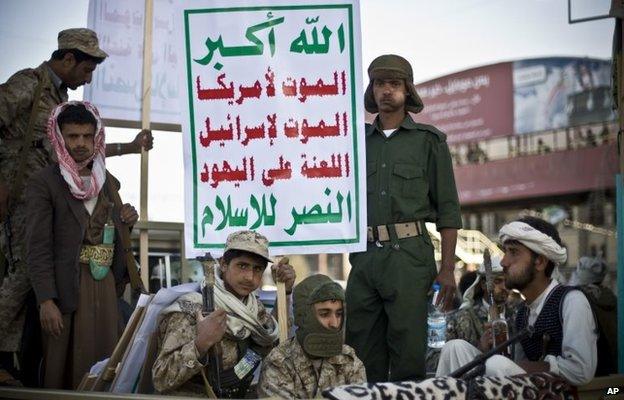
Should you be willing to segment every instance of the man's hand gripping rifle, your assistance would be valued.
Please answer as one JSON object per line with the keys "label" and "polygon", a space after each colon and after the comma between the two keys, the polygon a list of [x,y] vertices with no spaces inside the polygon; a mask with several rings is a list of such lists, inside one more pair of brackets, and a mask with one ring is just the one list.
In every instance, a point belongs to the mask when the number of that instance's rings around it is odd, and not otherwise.
{"label": "man's hand gripping rifle", "polygon": [[[214,292],[215,279],[214,260],[210,253],[206,253],[204,257],[196,257],[202,264],[204,272],[204,284],[202,287],[202,301],[203,299],[202,314],[205,317],[215,311]],[[204,364],[208,364],[208,380],[217,399],[221,393],[221,386],[220,377],[222,366],[222,362],[221,358],[222,354],[220,344],[216,342],[208,351]]]}
{"label": "man's hand gripping rifle", "polygon": [[487,359],[496,354],[502,353],[507,347],[523,339],[524,337],[532,335],[533,331],[533,326],[527,325],[528,326],[512,337],[496,346],[487,352],[479,355],[474,360],[467,364],[452,372],[450,376],[454,378],[469,380],[483,373]]}

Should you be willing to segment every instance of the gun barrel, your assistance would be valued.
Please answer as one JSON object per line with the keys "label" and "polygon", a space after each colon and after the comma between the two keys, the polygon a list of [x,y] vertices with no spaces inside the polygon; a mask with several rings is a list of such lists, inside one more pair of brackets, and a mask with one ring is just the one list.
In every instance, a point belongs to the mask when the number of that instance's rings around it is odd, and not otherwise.
{"label": "gun barrel", "polygon": [[523,330],[519,332],[514,336],[485,353],[478,356],[472,361],[456,370],[449,375],[454,378],[461,378],[465,374],[470,371],[475,367],[480,364],[485,362],[490,357],[503,351],[505,348],[514,343],[533,333],[533,329],[532,326],[526,326]]}
{"label": "gun barrel", "polygon": [[[214,271],[211,263],[212,258],[208,252],[205,257],[197,258],[202,262],[204,269],[205,283],[202,289],[202,314],[206,316],[215,311],[214,292],[214,283],[215,285]],[[206,356],[206,360],[209,366],[208,371],[208,379],[211,387],[218,398],[221,394],[221,357],[220,344],[218,343],[209,349]]]}

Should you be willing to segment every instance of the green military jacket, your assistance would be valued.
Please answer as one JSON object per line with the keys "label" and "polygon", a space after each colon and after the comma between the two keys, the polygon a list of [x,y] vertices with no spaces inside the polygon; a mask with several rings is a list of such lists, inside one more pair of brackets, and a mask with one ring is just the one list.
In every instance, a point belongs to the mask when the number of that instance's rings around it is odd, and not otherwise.
{"label": "green military jacket", "polygon": [[380,125],[378,116],[372,125],[367,124],[366,133],[368,225],[372,226],[420,220],[436,223],[438,229],[445,228],[462,228],[461,215],[450,154],[446,141],[446,135],[430,125],[415,123],[408,113],[396,131],[386,138]]}
{"label": "green military jacket", "polygon": [[[39,67],[32,69],[24,69],[11,76],[8,81],[0,85],[0,180],[11,187],[19,164],[18,160],[22,157],[27,156],[23,186],[32,174],[46,166],[52,162],[52,149],[46,134],[47,128],[47,122],[51,112],[58,104],[67,101],[68,97],[66,88],[57,88],[53,82],[50,69],[46,63],[42,63]],[[36,113],[31,142],[24,147],[24,142],[38,82],[43,82],[41,97],[36,105]]]}
{"label": "green military jacket", "polygon": [[[481,299],[471,307],[461,309],[447,316],[447,320],[446,341],[457,339],[465,340],[474,346],[478,348],[481,337],[485,330],[485,325],[488,321],[489,311],[489,305]],[[510,330],[514,328],[515,313],[516,309],[513,307],[505,307],[505,319]]]}

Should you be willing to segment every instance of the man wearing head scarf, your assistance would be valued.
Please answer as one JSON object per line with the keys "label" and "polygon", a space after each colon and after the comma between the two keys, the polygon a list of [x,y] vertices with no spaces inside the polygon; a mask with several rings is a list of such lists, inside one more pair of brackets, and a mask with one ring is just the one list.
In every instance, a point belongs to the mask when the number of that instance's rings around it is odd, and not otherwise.
{"label": "man wearing head scarf", "polygon": [[[370,81],[365,93],[365,107],[367,111],[378,114],[373,124],[366,126],[367,198],[368,244],[366,252],[350,254],[350,262],[353,267],[349,277],[346,294],[347,308],[346,331],[346,343],[352,346],[364,364],[369,382],[412,380],[424,378],[425,372],[427,295],[435,279],[441,286],[440,299],[447,310],[451,307],[456,288],[454,273],[454,263],[457,229],[461,228],[461,218],[451,159],[445,135],[434,127],[414,122],[410,113],[415,114],[423,110],[423,104],[414,87],[412,68],[408,61],[398,55],[383,55],[373,60],[368,69]],[[439,274],[436,268],[433,246],[424,222],[435,222],[441,236],[442,259]]]}
{"label": "man wearing head scarf", "polygon": [[[519,308],[515,321],[515,331],[519,332],[529,325],[534,329],[532,334],[523,338],[515,347],[514,361],[498,354],[489,358],[485,365],[485,375],[514,375],[526,373],[548,372],[560,376],[573,385],[583,385],[593,379],[597,366],[597,335],[596,324],[589,302],[583,293],[573,287],[562,285],[550,277],[556,266],[566,261],[567,254],[556,228],[546,221],[532,217],[524,217],[500,228],[499,236],[505,255],[501,262],[505,275],[507,289],[518,289],[527,301]],[[481,351],[462,340],[452,340],[443,347],[437,372],[438,376],[446,375],[473,360]],[[492,347],[492,332],[489,328],[484,334],[480,344],[482,351]]]}
{"label": "man wearing head scarf", "polygon": [[123,290],[128,277],[123,249],[118,232],[122,229],[128,229],[139,219],[136,210],[129,204],[113,204],[120,183],[105,169],[105,144],[104,127],[97,111],[90,103],[73,101],[56,106],[48,120],[48,138],[58,162],[45,168],[33,175],[26,188],[27,226],[26,232],[28,273],[38,303],[44,346],[44,388],[75,389],[84,375],[95,362],[110,356],[119,337],[117,299]]}
{"label": "man wearing head scarf", "polygon": [[592,305],[594,313],[600,329],[600,335],[598,341],[598,363],[596,376],[606,376],[617,372],[618,362],[617,358],[618,354],[617,298],[611,289],[603,284],[604,279],[608,271],[608,267],[604,259],[600,255],[596,257],[581,257],[567,284],[579,288],[587,297]]}
{"label": "man wearing head scarf", "polygon": [[[262,283],[262,276],[268,264],[273,262],[268,253],[269,243],[266,237],[254,231],[237,231],[228,236],[223,254],[215,271],[214,300],[216,310],[205,317],[201,316],[202,295],[196,291],[181,296],[170,306],[161,311],[158,327],[158,354],[152,368],[153,387],[161,394],[193,397],[214,395],[218,398],[243,398],[255,395],[250,388],[254,373],[261,361],[277,343],[280,331],[276,320],[277,306],[273,310],[273,314],[268,313],[261,302],[253,293]],[[296,275],[293,267],[283,259],[272,267],[277,281],[284,282],[287,294],[291,293]],[[214,345],[220,349],[220,368],[212,364],[205,356]],[[218,384],[209,380],[216,372],[220,378]]]}
{"label": "man wearing head scarf", "polygon": [[602,289],[610,290],[603,286],[602,283],[607,273],[608,268],[603,258],[599,256],[597,257],[589,257],[585,256],[580,258],[575,269],[572,274],[568,283],[571,286],[585,286],[590,288],[595,294],[597,298],[601,294],[598,292]]}
{"label": "man wearing head scarf", "polygon": [[295,287],[293,296],[296,331],[296,336],[272,350],[263,363],[259,384],[259,397],[278,397],[288,399],[307,399],[321,397],[322,391],[331,387],[348,384],[357,384],[366,382],[366,374],[364,366],[350,346],[344,344],[344,292],[341,286],[325,275],[317,274],[305,279]]}
{"label": "man wearing head scarf", "polygon": [[[491,304],[490,303],[490,295],[487,289],[485,275],[485,268],[483,264],[479,268],[476,279],[463,295],[463,301],[459,310],[449,316],[447,322],[446,340],[462,339],[475,346],[479,346],[479,341],[485,330],[485,325],[489,320]],[[513,310],[506,308],[506,302],[509,291],[505,286],[505,280],[502,266],[500,264],[500,258],[496,257],[492,257],[493,284],[494,284],[493,296],[495,307],[500,318],[507,320],[509,326],[512,326],[512,320]]]}
{"label": "man wearing head scarf", "polygon": [[[31,289],[31,285],[27,277],[25,260],[26,202],[24,195],[24,187],[29,178],[38,171],[55,162],[55,153],[46,135],[47,120],[52,110],[58,105],[68,100],[68,89],[74,90],[83,85],[90,83],[96,67],[109,56],[100,48],[96,33],[91,30],[82,28],[73,28],[61,31],[58,35],[58,49],[53,52],[50,59],[34,69],[24,69],[11,76],[8,81],[0,85],[0,274],[4,277],[5,265],[7,274],[0,287],[0,384],[5,383],[3,368],[10,369],[13,363],[13,352],[19,351],[26,310],[26,300]],[[106,144],[106,157],[140,152],[142,148],[151,149],[153,139],[150,131],[144,129],[129,143]]]}

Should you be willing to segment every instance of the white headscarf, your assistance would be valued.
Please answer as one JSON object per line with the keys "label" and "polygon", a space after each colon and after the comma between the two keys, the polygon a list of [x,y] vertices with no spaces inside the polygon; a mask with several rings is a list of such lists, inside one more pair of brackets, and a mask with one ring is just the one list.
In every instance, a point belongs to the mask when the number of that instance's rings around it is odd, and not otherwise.
{"label": "white headscarf", "polygon": [[502,244],[509,240],[516,240],[538,254],[542,255],[557,265],[564,263],[567,258],[567,253],[566,249],[558,244],[553,238],[525,223],[518,221],[514,221],[503,226],[499,232],[499,239]]}
{"label": "white headscarf", "polygon": [[[466,308],[473,307],[474,303],[474,294],[477,286],[480,282],[483,277],[484,280],[485,274],[485,268],[483,264],[481,264],[477,272],[477,276],[475,280],[471,286],[464,292],[463,299],[460,309],[464,309]],[[495,274],[503,274],[503,269],[500,263],[501,259],[498,257],[492,257],[492,272]]]}

